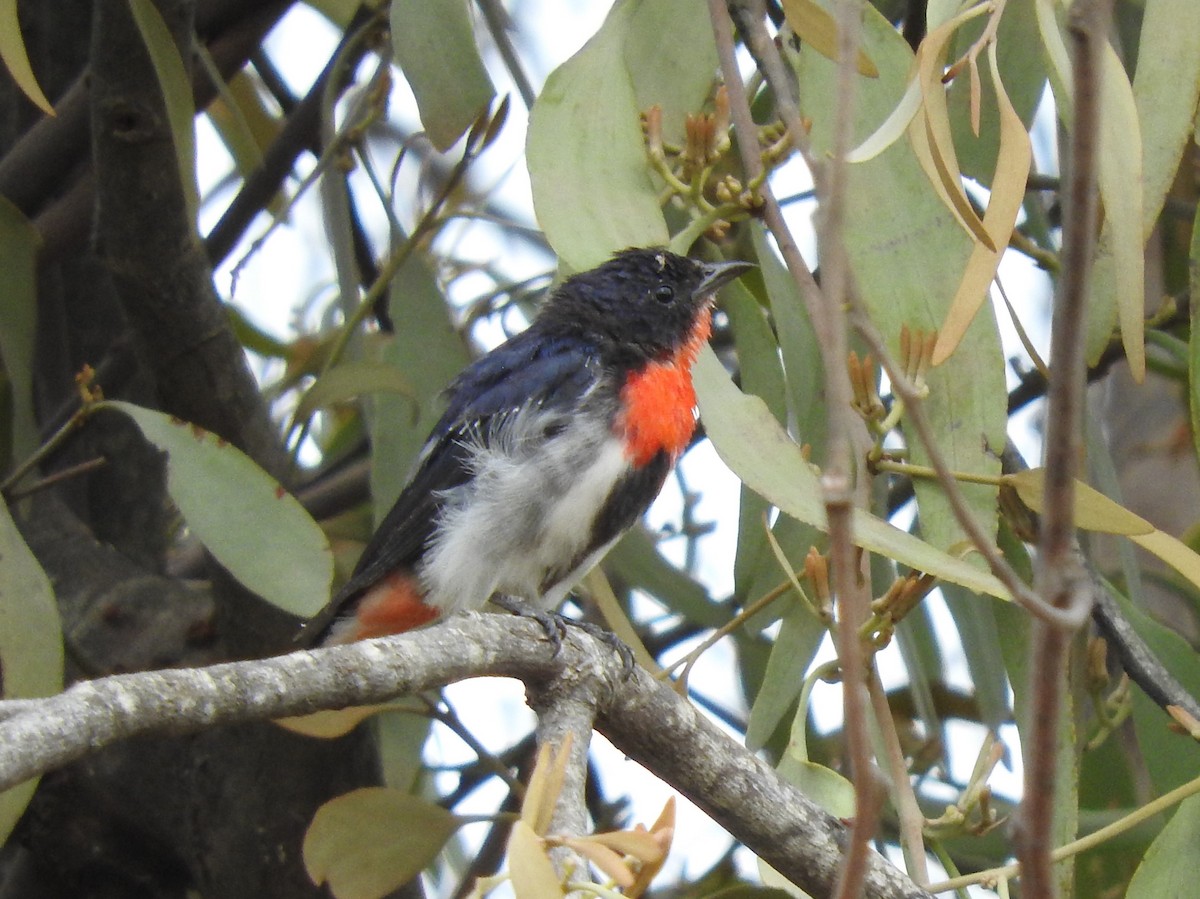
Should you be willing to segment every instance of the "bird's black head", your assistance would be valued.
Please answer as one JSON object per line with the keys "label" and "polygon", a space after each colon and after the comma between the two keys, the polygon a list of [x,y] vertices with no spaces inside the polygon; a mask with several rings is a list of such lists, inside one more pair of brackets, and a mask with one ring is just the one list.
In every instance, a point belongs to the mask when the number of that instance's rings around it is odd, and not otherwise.
{"label": "bird's black head", "polygon": [[612,363],[634,365],[670,356],[689,340],[699,318],[709,309],[718,288],[753,267],[744,262],[704,263],[655,247],[622,250],[597,268],[571,276],[558,287],[539,316],[538,325],[561,334],[572,334],[596,345]]}

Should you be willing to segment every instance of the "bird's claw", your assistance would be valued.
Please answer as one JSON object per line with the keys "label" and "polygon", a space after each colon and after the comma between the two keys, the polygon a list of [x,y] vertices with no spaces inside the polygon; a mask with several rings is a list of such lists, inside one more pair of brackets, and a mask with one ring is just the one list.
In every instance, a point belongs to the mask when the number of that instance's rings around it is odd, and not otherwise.
{"label": "bird's claw", "polygon": [[627,678],[635,669],[635,659],[632,649],[614,633],[598,625],[567,618],[556,612],[548,612],[538,609],[515,597],[506,595],[496,595],[491,599],[494,605],[512,614],[533,620],[541,626],[553,647],[555,658],[560,654],[562,641],[568,627],[575,627],[611,648],[621,659],[623,673]]}

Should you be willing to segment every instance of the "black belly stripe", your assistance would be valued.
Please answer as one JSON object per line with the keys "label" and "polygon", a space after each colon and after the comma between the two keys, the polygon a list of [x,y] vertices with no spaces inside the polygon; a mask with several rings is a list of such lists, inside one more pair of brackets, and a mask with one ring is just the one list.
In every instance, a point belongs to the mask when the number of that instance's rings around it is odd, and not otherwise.
{"label": "black belly stripe", "polygon": [[612,492],[595,517],[587,545],[576,557],[546,573],[542,586],[542,593],[548,590],[570,574],[594,551],[624,533],[642,516],[659,493],[671,468],[670,457],[661,450],[644,466],[632,470],[617,482]]}

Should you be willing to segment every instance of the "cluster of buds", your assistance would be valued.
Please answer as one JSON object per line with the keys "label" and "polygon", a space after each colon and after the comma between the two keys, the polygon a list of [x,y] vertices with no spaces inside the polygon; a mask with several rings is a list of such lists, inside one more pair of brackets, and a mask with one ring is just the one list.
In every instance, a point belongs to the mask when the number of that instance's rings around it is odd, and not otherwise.
{"label": "cluster of buds", "polygon": [[935,587],[936,579],[933,575],[913,571],[904,576],[896,578],[883,596],[876,598],[871,605],[872,616],[862,626],[860,634],[868,643],[878,649],[885,647],[892,639],[896,625]]}
{"label": "cluster of buds", "polygon": [[1127,673],[1123,673],[1113,689],[1108,691],[1111,682],[1107,657],[1107,641],[1101,637],[1094,637],[1089,640],[1086,657],[1086,687],[1091,700],[1094,713],[1093,730],[1085,744],[1087,750],[1097,749],[1108,736],[1126,720],[1132,710],[1131,683]]}
{"label": "cluster of buds", "polygon": [[103,400],[103,392],[99,385],[95,383],[96,373],[92,366],[85,363],[73,378],[82,404],[85,408]]}
{"label": "cluster of buds", "polygon": [[982,836],[1004,822],[991,805],[991,790],[987,783],[995,766],[1004,756],[1005,748],[993,734],[989,734],[982,745],[970,778],[959,799],[954,805],[947,806],[942,815],[935,819],[927,820],[924,831],[926,836],[941,839],[964,835]]}
{"label": "cluster of buds", "polygon": [[724,236],[733,221],[756,213],[763,203],[757,191],[768,171],[790,155],[790,143],[780,127],[771,130],[765,145],[760,133],[764,171],[761,180],[747,185],[734,175],[720,170],[727,167],[731,149],[729,100],[726,88],[720,87],[715,94],[712,111],[687,115],[684,125],[684,142],[682,146],[673,146],[664,141],[662,108],[656,105],[643,112],[643,127],[650,163],[666,185],[661,202],[673,202],[692,211],[693,217],[706,223],[709,236],[718,239]]}

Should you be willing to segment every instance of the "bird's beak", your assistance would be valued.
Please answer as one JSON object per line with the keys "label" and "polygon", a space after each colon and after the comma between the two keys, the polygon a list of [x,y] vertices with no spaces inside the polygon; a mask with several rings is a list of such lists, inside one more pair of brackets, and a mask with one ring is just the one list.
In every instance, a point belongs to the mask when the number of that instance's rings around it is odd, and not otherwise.
{"label": "bird's beak", "polygon": [[708,263],[703,266],[703,274],[702,279],[695,292],[696,299],[712,297],[720,287],[736,279],[757,266],[751,263],[739,261]]}

